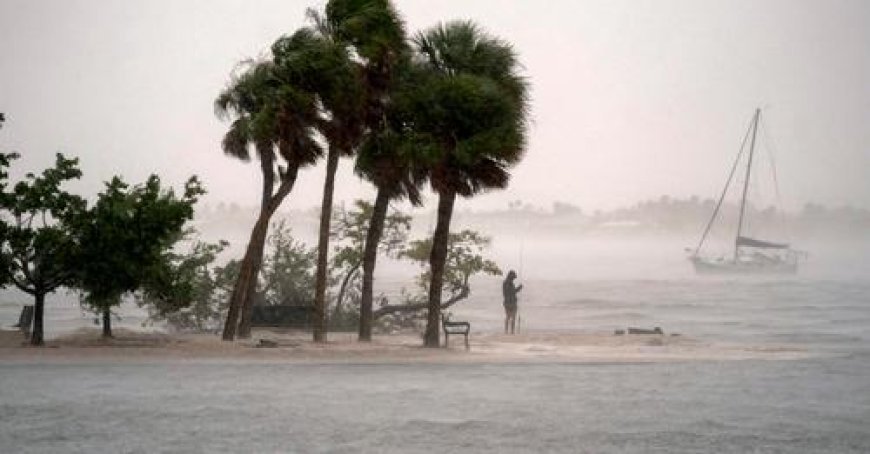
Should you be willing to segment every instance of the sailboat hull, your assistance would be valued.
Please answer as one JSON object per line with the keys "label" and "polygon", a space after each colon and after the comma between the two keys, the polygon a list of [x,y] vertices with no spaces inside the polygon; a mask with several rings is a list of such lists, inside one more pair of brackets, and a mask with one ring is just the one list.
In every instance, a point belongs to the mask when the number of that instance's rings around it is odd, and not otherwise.
{"label": "sailboat hull", "polygon": [[798,267],[797,261],[772,261],[768,262],[752,261],[714,260],[694,256],[690,258],[696,273],[704,275],[783,275],[796,274]]}

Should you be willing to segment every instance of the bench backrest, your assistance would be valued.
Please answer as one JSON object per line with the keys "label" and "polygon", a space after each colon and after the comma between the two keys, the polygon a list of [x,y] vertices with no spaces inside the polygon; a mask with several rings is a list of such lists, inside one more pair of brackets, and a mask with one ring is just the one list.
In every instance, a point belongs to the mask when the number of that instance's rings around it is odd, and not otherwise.
{"label": "bench backrest", "polygon": [[312,325],[313,311],[313,306],[295,306],[275,305],[273,306],[253,306],[253,310],[251,320],[251,326],[256,327],[277,327],[300,328],[307,328]]}
{"label": "bench backrest", "polygon": [[29,330],[31,326],[33,321],[34,311],[34,305],[26,305],[22,307],[22,309],[18,324],[14,326],[25,330]]}

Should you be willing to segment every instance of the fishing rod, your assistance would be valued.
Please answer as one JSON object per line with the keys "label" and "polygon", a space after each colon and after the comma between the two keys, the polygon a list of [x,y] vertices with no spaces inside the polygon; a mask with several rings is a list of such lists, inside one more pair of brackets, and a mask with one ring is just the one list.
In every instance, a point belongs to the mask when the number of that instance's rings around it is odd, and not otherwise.
{"label": "fishing rod", "polygon": [[[519,276],[524,276],[524,253],[525,237],[528,230],[530,226],[530,221],[526,219],[526,224],[525,229],[521,231],[520,237],[519,256]],[[516,332],[520,334],[522,327],[522,319],[519,310],[519,304],[517,304],[517,309]]]}

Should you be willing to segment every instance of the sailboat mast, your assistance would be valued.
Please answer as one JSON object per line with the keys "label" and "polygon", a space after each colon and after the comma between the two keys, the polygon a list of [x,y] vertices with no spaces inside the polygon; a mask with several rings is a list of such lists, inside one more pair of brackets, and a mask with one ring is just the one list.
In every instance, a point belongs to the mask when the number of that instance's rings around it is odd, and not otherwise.
{"label": "sailboat mast", "polygon": [[754,153],[754,147],[757,133],[760,114],[760,108],[757,108],[755,113],[752,136],[750,144],[750,149],[743,190],[740,208],[737,235],[735,239],[734,258],[735,262],[737,258],[739,246],[739,240],[742,235],[743,224],[745,213],[745,208],[751,172],[752,164]]}
{"label": "sailboat mast", "polygon": [[704,242],[708,235],[713,224],[717,217],[723,203],[726,195],[737,169],[753,128],[753,118],[750,122],[741,144],[738,152],[730,171],[724,187],[718,200],[714,210],[694,251],[693,255],[697,256]]}

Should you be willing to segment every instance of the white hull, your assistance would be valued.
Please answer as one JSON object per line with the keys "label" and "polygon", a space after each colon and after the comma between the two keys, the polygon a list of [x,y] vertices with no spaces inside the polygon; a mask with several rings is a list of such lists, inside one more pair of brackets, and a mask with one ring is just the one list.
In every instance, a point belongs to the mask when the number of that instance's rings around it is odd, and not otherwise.
{"label": "white hull", "polygon": [[696,256],[688,258],[692,263],[697,274],[712,275],[773,275],[796,274],[798,267],[797,261],[749,261],[717,260],[707,259]]}

